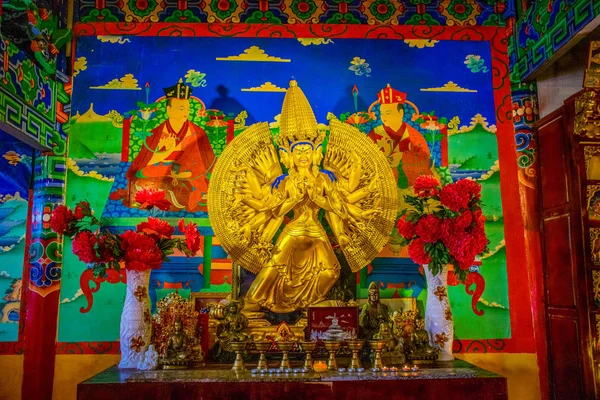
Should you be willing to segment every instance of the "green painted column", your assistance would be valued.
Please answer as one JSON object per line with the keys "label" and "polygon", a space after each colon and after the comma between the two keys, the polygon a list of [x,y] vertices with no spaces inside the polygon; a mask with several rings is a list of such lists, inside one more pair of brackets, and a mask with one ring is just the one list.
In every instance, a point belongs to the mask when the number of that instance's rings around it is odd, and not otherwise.
{"label": "green painted column", "polygon": [[203,254],[204,258],[203,262],[204,282],[204,288],[206,289],[210,288],[211,284],[210,285],[211,272],[212,252],[212,248],[213,236],[204,236],[204,247]]}

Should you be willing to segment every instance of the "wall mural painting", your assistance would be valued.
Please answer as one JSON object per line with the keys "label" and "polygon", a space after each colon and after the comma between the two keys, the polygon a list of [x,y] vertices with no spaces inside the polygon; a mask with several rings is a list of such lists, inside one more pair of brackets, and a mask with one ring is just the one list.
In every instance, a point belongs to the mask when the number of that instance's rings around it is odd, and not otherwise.
{"label": "wall mural painting", "polygon": [[[325,123],[330,112],[370,137],[387,156],[396,177],[399,194],[407,194],[419,174],[433,174],[446,181],[469,177],[482,183],[486,228],[491,250],[472,268],[485,278],[485,291],[475,299],[476,314],[471,306],[472,299],[458,282],[450,280],[457,339],[510,338],[510,324],[504,231],[489,42],[472,41],[336,39],[185,38],[98,36],[78,38],[74,68],[75,72],[68,163],[67,206],[88,198],[95,212],[111,220],[116,229],[132,227],[148,214],[136,193],[146,187],[163,189],[171,205],[163,214],[164,218],[193,218],[204,234],[204,253],[190,260],[179,256],[152,275],[153,300],[176,287],[183,296],[190,291],[228,292],[231,279],[231,261],[212,235],[206,207],[212,167],[229,141],[251,124],[267,120],[274,134],[278,133],[281,104],[291,78],[296,80],[312,104],[318,123]],[[92,297],[88,287],[79,283],[84,268],[70,251],[65,251],[58,342],[113,341],[118,337],[118,323],[124,296],[124,285],[103,284],[103,289]],[[366,297],[366,288],[372,280],[380,285],[383,298],[414,297],[421,308],[427,294],[418,268],[398,244],[398,231],[393,232],[389,243],[372,264],[366,279],[357,289],[358,297]],[[136,57],[124,58],[117,64],[106,63],[117,54],[136,53]],[[423,68],[442,62],[444,69]],[[407,204],[402,201],[398,215]]]}
{"label": "wall mural painting", "polygon": [[26,226],[27,222],[29,185],[31,181],[33,149],[0,130],[0,342],[10,342],[18,340],[18,334],[22,286],[22,278],[24,262]]}

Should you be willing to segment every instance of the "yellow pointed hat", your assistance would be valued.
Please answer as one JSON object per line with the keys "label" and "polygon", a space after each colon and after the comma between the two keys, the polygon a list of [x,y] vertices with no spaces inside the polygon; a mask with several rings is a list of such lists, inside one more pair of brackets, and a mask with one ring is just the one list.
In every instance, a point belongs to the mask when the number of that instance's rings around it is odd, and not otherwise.
{"label": "yellow pointed hat", "polygon": [[295,142],[302,141],[308,141],[312,143],[314,147],[321,143],[323,139],[322,135],[318,132],[318,127],[316,119],[312,109],[306,97],[295,80],[291,80],[289,88],[286,93],[283,104],[280,119],[280,129],[278,137],[279,146],[286,148],[290,148]]}

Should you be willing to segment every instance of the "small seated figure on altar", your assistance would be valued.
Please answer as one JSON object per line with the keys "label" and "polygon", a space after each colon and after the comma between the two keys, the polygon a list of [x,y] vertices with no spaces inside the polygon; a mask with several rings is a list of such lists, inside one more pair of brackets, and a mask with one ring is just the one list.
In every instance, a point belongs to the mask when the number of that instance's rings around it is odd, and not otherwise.
{"label": "small seated figure on altar", "polygon": [[[406,359],[404,352],[404,341],[402,337],[398,337],[393,334],[393,332],[389,322],[381,322],[378,332],[373,335],[373,339],[378,340],[385,340],[387,343],[381,354],[384,365],[400,365],[405,363]],[[374,352],[372,352],[372,356],[374,357]]]}
{"label": "small seated figure on altar", "polygon": [[389,322],[389,311],[387,305],[380,302],[380,291],[378,286],[375,282],[371,282],[368,288],[368,300],[362,307],[359,319],[359,324],[362,332],[362,336],[366,339],[372,339],[379,330],[381,324]]}
{"label": "small seated figure on altar", "polygon": [[211,351],[213,359],[218,361],[229,362],[235,358],[235,354],[230,344],[233,341],[243,341],[247,339],[247,335],[243,331],[248,325],[248,320],[246,316],[241,313],[237,301],[231,301],[224,319],[218,323],[216,333],[216,342]]}
{"label": "small seated figure on altar", "polygon": [[140,370],[156,370],[158,366],[159,360],[159,356],[154,346],[154,344],[150,344],[143,357],[138,364],[137,369]]}
{"label": "small seated figure on altar", "polygon": [[411,335],[411,339],[407,347],[408,351],[407,352],[408,358],[412,361],[418,360],[425,361],[433,361],[437,359],[438,349],[431,346],[429,334],[424,327],[424,320],[420,317],[420,313],[418,313],[414,321],[414,330]]}
{"label": "small seated figure on altar", "polygon": [[167,103],[166,110],[168,119],[152,130],[152,135],[144,140],[141,150],[132,163],[126,175],[129,182],[129,197],[133,198],[136,192],[144,188],[152,188],[165,190],[167,199],[172,203],[171,211],[185,210],[191,212],[206,211],[208,184],[207,174],[211,169],[215,160],[214,154],[207,136],[204,130],[189,120],[191,88],[183,83],[181,79],[178,84],[164,89]]}
{"label": "small seated figure on altar", "polygon": [[166,369],[180,369],[188,367],[192,359],[192,346],[183,329],[183,321],[179,317],[175,320],[173,334],[169,337],[164,354],[161,360],[161,365]]}

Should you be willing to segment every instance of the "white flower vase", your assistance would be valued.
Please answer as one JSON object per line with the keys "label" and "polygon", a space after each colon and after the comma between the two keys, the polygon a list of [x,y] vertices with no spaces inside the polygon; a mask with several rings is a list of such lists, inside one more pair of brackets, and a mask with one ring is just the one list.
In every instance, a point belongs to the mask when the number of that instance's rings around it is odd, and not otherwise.
{"label": "white flower vase", "polygon": [[430,270],[428,265],[424,265],[424,269],[427,283],[427,297],[425,313],[425,329],[429,334],[430,344],[440,350],[438,357],[438,361],[450,361],[454,359],[452,352],[453,339],[454,335],[454,327],[448,294],[447,286],[448,266],[443,266],[441,272],[434,276]]}
{"label": "white flower vase", "polygon": [[121,360],[119,364],[119,368],[137,368],[139,362],[143,361],[145,353],[150,343],[152,328],[150,314],[150,302],[148,291],[151,270],[139,271],[127,270],[127,282],[126,295],[120,323],[120,340]]}

